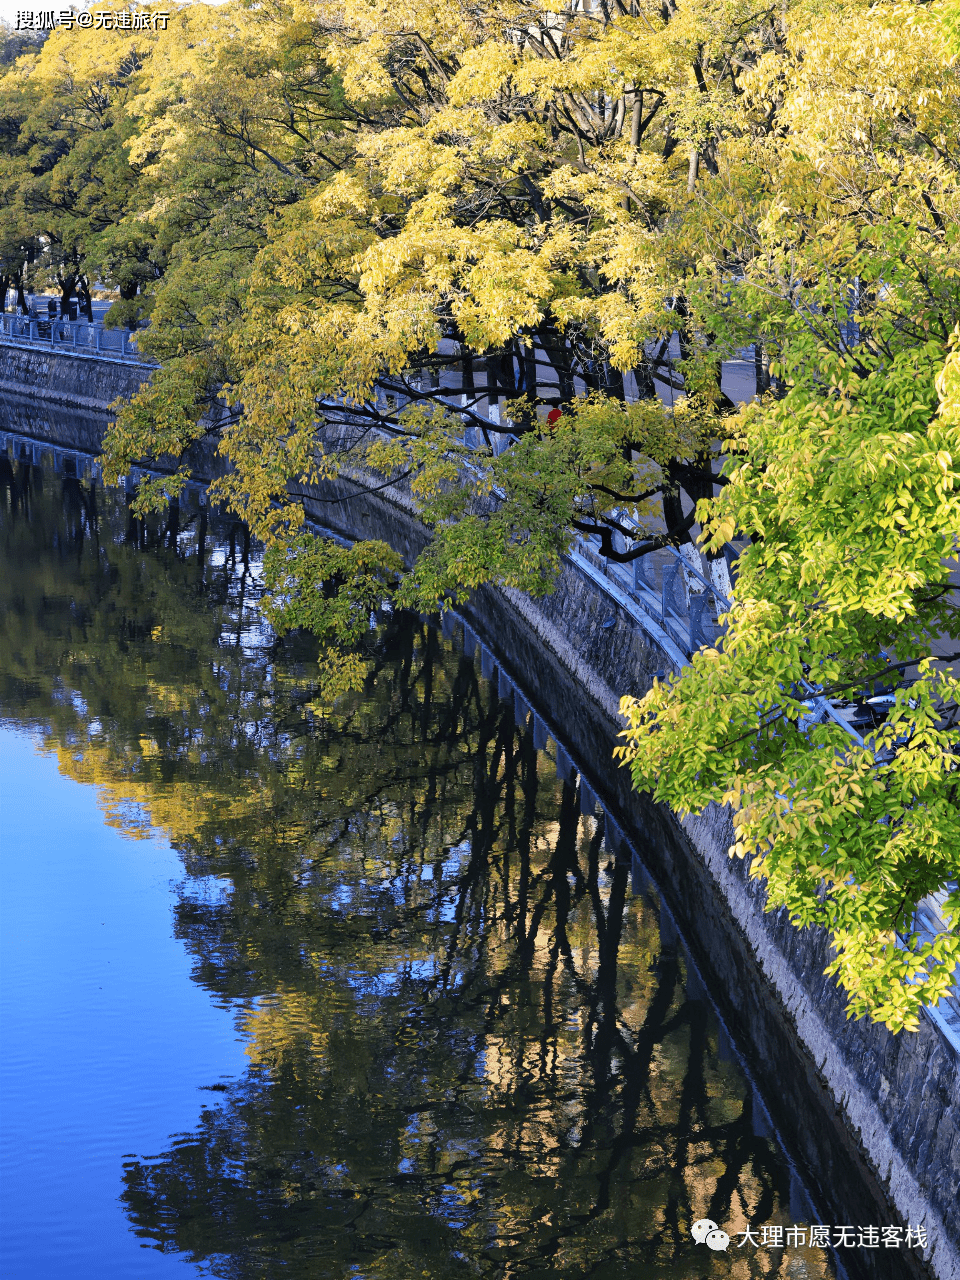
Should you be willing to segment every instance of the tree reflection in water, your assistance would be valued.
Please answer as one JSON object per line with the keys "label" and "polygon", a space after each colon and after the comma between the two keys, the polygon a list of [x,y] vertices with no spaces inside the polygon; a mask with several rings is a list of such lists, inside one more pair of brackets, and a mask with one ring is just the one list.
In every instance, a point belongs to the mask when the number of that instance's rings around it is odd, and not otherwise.
{"label": "tree reflection in water", "polygon": [[125,1166],[123,1199],[135,1231],[161,1250],[186,1253],[207,1274],[226,1277],[507,1277],[533,1273],[610,1278],[833,1274],[820,1250],[746,1250],[714,1255],[690,1242],[689,1223],[708,1216],[730,1230],[792,1220],[790,1166],[755,1114],[756,1102],[679,950],[660,936],[656,901],[629,895],[629,868],[609,857],[595,820],[579,817],[576,795],[475,665],[420,619],[392,617],[370,631],[368,685],[333,709],[316,706],[310,646],[269,636],[256,621],[257,578],[242,531],[195,509],[147,526],[129,517],[124,496],[0,460],[4,490],[0,692],[5,720],[36,725],[65,773],[99,787],[108,821],[135,837],[159,826],[181,851],[186,873],[175,907],[176,933],[195,960],[194,981],[237,1010],[251,1064],[244,1078],[214,1089],[196,1132],[173,1138],[168,1152]]}

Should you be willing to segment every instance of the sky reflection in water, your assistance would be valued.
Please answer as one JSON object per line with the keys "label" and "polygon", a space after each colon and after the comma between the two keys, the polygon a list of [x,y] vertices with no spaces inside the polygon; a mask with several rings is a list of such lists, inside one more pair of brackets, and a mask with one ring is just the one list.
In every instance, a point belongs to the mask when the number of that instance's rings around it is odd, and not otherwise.
{"label": "sky reflection in water", "polygon": [[[30,1006],[11,1057],[25,1068],[9,1095],[18,1136],[11,1160],[23,1225],[12,1233],[15,1277],[205,1274],[227,1277],[347,1278],[587,1276],[609,1279],[832,1275],[820,1250],[709,1252],[689,1239],[690,1223],[709,1216],[728,1229],[804,1220],[802,1195],[678,945],[660,932],[655,898],[631,895],[629,868],[611,859],[593,820],[578,816],[576,797],[472,660],[418,619],[392,618],[370,634],[368,687],[333,709],[316,704],[311,646],[267,636],[256,617],[257,578],[241,530],[186,509],[148,528],[129,517],[123,496],[3,460],[0,706],[5,726],[30,731],[49,758],[27,761],[20,736],[5,754],[10,946],[22,964],[7,996]],[[115,920],[110,945],[95,953],[90,913]],[[125,970],[101,1000],[92,978],[109,964]],[[26,1266],[33,1235],[43,1264]]]}

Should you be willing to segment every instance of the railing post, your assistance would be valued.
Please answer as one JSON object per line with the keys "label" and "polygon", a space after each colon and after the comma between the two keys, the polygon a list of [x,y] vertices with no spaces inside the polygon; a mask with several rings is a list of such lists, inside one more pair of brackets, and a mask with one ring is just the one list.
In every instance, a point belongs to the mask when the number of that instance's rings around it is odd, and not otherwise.
{"label": "railing post", "polygon": [[662,583],[662,612],[665,619],[670,612],[679,617],[683,611],[682,606],[678,607],[676,592],[676,583],[681,574],[681,566],[678,558],[670,568],[664,572]]}
{"label": "railing post", "polygon": [[697,595],[691,595],[689,614],[689,635],[691,654],[702,645],[708,645],[712,643],[705,631],[703,625],[703,612],[709,601],[708,593],[704,592]]}
{"label": "railing post", "polygon": [[653,591],[654,588],[654,582],[652,578],[647,576],[648,560],[648,556],[641,556],[634,560],[633,567],[634,591],[639,593],[641,587],[645,587]]}

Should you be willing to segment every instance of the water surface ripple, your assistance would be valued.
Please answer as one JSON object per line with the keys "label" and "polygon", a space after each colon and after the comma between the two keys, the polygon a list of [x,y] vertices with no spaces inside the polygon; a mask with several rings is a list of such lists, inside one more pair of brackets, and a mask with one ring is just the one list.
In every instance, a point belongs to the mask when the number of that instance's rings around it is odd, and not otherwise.
{"label": "water surface ripple", "polygon": [[472,659],[419,618],[385,617],[369,632],[367,686],[331,708],[318,702],[312,646],[272,636],[258,620],[256,556],[241,528],[186,506],[147,526],[131,517],[124,495],[1,458],[3,571],[0,575],[0,711],[6,736],[3,763],[7,1044],[4,1056],[7,1207],[3,1273],[9,1280],[177,1275],[318,1280],[556,1276],[610,1279],[834,1275],[829,1255],[815,1248],[709,1250],[690,1239],[691,1222],[709,1216],[732,1233],[808,1221],[810,1206],[672,930],[662,929],[655,891],[632,894],[629,868],[609,855],[596,820],[580,816],[574,788],[558,780],[552,742],[543,752]]}

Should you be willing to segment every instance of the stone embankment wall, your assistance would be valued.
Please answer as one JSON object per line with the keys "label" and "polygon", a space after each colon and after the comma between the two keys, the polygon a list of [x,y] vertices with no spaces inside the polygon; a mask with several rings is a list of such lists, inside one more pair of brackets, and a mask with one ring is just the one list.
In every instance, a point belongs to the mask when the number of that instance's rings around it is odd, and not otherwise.
{"label": "stone embankment wall", "polygon": [[93,413],[103,413],[118,396],[131,396],[150,376],[150,369],[145,366],[110,359],[62,354],[50,349],[22,347],[0,342],[0,396],[26,398],[38,404],[57,405]]}
{"label": "stone embankment wall", "polygon": [[[747,879],[741,862],[727,858],[732,830],[729,814],[717,808],[683,822],[633,792],[627,772],[611,763],[611,748],[620,726],[617,708],[620,694],[643,692],[656,670],[671,667],[671,656],[583,569],[567,561],[554,592],[540,599],[489,587],[478,592],[461,614],[542,718],[559,729],[564,746],[654,877],[701,970],[717,976],[709,991],[755,1077],[767,1082],[764,1092],[772,1120],[815,1198],[820,1221],[837,1225],[925,1224],[930,1244],[924,1261],[916,1251],[858,1249],[848,1263],[851,1272],[889,1280],[933,1274],[941,1280],[960,1280],[960,1059],[926,1019],[917,1033],[894,1036],[881,1027],[847,1020],[842,995],[822,973],[829,957],[824,934],[793,929],[783,913],[764,914],[761,888]],[[348,537],[382,537],[411,559],[428,536],[405,494],[367,494],[361,475],[314,489],[306,504],[311,518]],[[73,426],[29,403],[14,415],[34,437],[66,445]],[[85,448],[90,425],[72,444]],[[11,430],[14,404],[2,416]]]}
{"label": "stone embankment wall", "polygon": [[[626,831],[678,921],[699,966],[721,979],[712,994],[756,1077],[783,1082],[783,1096],[766,1095],[773,1121],[815,1192],[822,1221],[839,1225],[856,1216],[854,1225],[925,1224],[930,1244],[926,1265],[941,1280],[960,1280],[960,1059],[927,1019],[917,1033],[895,1036],[881,1026],[847,1020],[843,995],[823,972],[831,956],[825,933],[795,930],[784,912],[764,913],[762,888],[746,876],[743,862],[727,857],[733,838],[731,814],[716,807],[685,822],[634,793],[627,771],[612,764],[611,749],[622,724],[617,710],[621,694],[644,692],[656,671],[671,667],[670,657],[591,577],[567,561],[554,592],[537,600],[511,590],[481,589],[461,614],[547,722],[553,722],[605,808]],[[362,484],[343,481],[326,487],[307,508],[316,520],[350,537],[381,537],[412,559],[426,538],[408,498],[363,493]],[[857,1264],[880,1276],[923,1274],[916,1260],[857,1250]]]}

